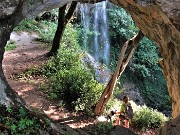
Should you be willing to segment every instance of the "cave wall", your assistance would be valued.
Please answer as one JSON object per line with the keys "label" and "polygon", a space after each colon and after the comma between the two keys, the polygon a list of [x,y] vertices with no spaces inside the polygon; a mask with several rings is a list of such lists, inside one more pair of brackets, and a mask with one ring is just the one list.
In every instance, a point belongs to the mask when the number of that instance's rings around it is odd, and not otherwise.
{"label": "cave wall", "polygon": [[180,26],[180,4],[179,0],[173,0],[168,1],[164,0],[109,0],[112,2],[117,5],[122,7],[123,8],[132,15],[132,17],[136,24],[147,37],[152,40],[158,45],[161,55],[163,59],[160,63],[163,70],[163,72],[167,81],[168,90],[171,97],[172,107],[172,111],[173,109],[172,115],[174,118],[180,115]]}
{"label": "cave wall", "polygon": [[[170,1],[164,0],[109,0],[113,3],[123,8],[132,15],[132,17],[136,24],[146,36],[152,40],[157,44],[162,55],[163,59],[160,63],[163,69],[164,74],[167,80],[168,90],[171,97],[173,113],[173,117],[180,115],[180,18],[180,4],[179,0],[168,0]],[[50,10],[54,8],[60,7],[67,3],[73,0],[10,0],[4,0],[0,2],[0,39],[7,39],[0,42],[0,50],[1,52],[0,57],[2,58],[4,51],[4,47],[9,37],[3,38],[4,30],[12,31],[13,27],[15,27],[19,22],[25,18],[33,17],[37,16],[40,12]],[[11,20],[6,25],[5,20]],[[82,1],[87,2],[87,0],[81,0]],[[88,0],[89,1],[95,1],[93,0]]]}

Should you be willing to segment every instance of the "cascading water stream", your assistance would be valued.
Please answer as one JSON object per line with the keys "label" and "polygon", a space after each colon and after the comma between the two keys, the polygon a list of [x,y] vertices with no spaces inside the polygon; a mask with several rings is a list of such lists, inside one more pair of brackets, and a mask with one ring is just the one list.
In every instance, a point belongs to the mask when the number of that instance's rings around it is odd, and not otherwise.
{"label": "cascading water stream", "polygon": [[85,48],[85,49],[88,53],[87,54],[87,58],[85,58],[86,63],[87,62],[90,62],[94,67],[96,69],[96,73],[95,74],[96,78],[99,82],[104,83],[108,82],[108,81],[110,77],[110,71],[107,67],[109,66],[110,46],[108,32],[107,18],[106,9],[107,2],[105,1],[103,2],[97,3],[93,5],[88,3],[79,5],[79,8],[81,12],[81,23],[83,27],[83,44]]}
{"label": "cascading water stream", "polygon": [[90,9],[88,4],[82,4],[80,5],[81,17],[81,24],[83,25],[84,29],[84,38],[83,43],[86,50],[87,50],[88,42],[88,35],[90,24],[90,16],[89,15]]}
{"label": "cascading water stream", "polygon": [[109,52],[110,46],[108,32],[107,20],[106,7],[107,2],[105,0],[102,4],[101,14],[102,16],[101,23],[102,21],[101,26],[101,43],[103,43],[103,60],[104,62],[108,67],[109,63]]}
{"label": "cascading water stream", "polygon": [[[98,3],[94,4],[96,5],[86,4],[82,4],[80,5],[81,17],[81,21],[83,25],[84,29],[84,45],[86,49],[87,47],[87,46],[91,45],[93,49],[93,55],[96,61],[100,61],[107,65],[108,67],[109,63],[109,52],[110,46],[108,32],[107,17],[106,10],[106,6],[107,2],[105,0],[104,2]],[[93,40],[89,41],[88,32],[93,30],[94,32]],[[90,24],[91,23],[93,24]]]}
{"label": "cascading water stream", "polygon": [[94,23],[93,21],[94,25],[94,56],[97,61],[99,61],[100,56],[98,55],[100,55],[99,48],[99,42],[98,38],[99,32],[99,17],[98,19],[99,15],[98,17],[99,13],[99,9],[97,3],[95,6],[94,19]]}

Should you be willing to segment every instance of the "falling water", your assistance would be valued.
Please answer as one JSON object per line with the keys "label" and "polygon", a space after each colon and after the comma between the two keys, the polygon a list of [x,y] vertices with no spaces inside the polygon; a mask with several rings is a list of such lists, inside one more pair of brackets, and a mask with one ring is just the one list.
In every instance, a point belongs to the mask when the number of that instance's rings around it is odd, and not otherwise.
{"label": "falling water", "polygon": [[103,52],[103,56],[104,60],[103,58],[105,64],[108,65],[109,65],[109,52],[110,46],[108,34],[107,20],[106,7],[107,2],[105,1],[104,0],[102,7],[101,13],[102,17],[102,23],[100,23],[101,25],[101,42],[103,45],[103,49],[104,47]]}
{"label": "falling water", "polygon": [[98,17],[99,13],[98,10],[99,12],[98,4],[95,5],[94,20],[94,56],[97,61],[99,61],[99,56],[100,58],[99,54],[100,56],[99,47],[98,35],[99,33],[99,15]]}
{"label": "falling water", "polygon": [[[90,62],[94,67],[96,71],[95,74],[97,80],[102,83],[107,83],[110,77],[110,70],[109,70],[105,67],[108,66],[109,64],[109,52],[110,46],[109,41],[108,30],[107,19],[106,10],[106,6],[107,2],[105,1],[106,2],[97,3],[93,5],[91,4],[85,3],[87,4],[80,4],[78,9],[80,9],[81,13],[81,25],[82,23],[84,29],[83,34],[83,43],[87,52],[88,49],[87,57],[84,57],[84,61],[86,62]],[[102,65],[101,63],[105,64],[106,66]]]}
{"label": "falling water", "polygon": [[84,37],[83,44],[85,45],[85,49],[87,50],[88,42],[88,35],[90,24],[90,15],[89,17],[90,8],[88,4],[82,4],[80,5],[81,17],[81,24],[83,24],[84,30]]}
{"label": "falling water", "polygon": [[[86,46],[93,45],[93,52],[94,58],[98,61],[102,60],[102,62],[108,66],[109,64],[109,52],[110,46],[108,32],[107,19],[106,10],[106,6],[107,2],[105,0],[104,2],[98,3],[95,4],[95,6],[88,4],[81,4],[80,8],[81,12],[81,20],[85,31],[84,32],[84,45]],[[93,42],[92,43],[92,38],[89,42],[88,33],[90,30],[91,28],[91,31],[94,30]],[[91,18],[93,20],[91,23],[93,23],[92,26],[90,24]],[[92,12],[92,7],[94,7],[94,11]],[[92,16],[91,12],[92,13],[94,14]]]}

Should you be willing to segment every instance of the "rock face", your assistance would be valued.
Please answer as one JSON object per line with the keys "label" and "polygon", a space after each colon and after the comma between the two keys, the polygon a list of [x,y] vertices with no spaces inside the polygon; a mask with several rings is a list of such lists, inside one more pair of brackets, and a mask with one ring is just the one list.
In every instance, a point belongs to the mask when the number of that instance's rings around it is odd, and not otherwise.
{"label": "rock face", "polygon": [[[169,93],[171,97],[173,114],[172,115],[174,119],[180,115],[180,18],[180,0],[109,0],[113,3],[123,8],[132,15],[132,17],[136,24],[145,35],[152,40],[158,45],[161,55],[163,59],[160,63],[167,81],[168,89]],[[2,61],[4,52],[4,47],[9,39],[10,38],[10,34],[15,26],[23,19],[29,17],[37,16],[40,12],[54,8],[60,7],[69,2],[74,1],[72,0],[13,0],[1,0],[0,3],[0,61],[2,66]],[[4,76],[2,71],[2,67],[0,69],[0,86],[8,85],[4,80]],[[83,1],[85,2],[90,1],[94,2],[94,0],[75,0],[78,1]],[[4,87],[0,91],[2,93],[8,89]]]}
{"label": "rock face", "polygon": [[165,124],[164,126],[159,129],[159,131],[158,135],[179,135],[180,134],[179,130],[180,132],[179,128],[180,130],[180,123],[179,125],[180,121],[180,117],[178,117],[166,123]]}
{"label": "rock face", "polygon": [[10,15],[14,12],[15,12],[15,10],[19,2],[20,1],[12,0],[11,1],[10,3],[8,0],[6,1],[4,1],[0,3],[0,8],[1,6],[0,11],[0,18],[4,18]]}

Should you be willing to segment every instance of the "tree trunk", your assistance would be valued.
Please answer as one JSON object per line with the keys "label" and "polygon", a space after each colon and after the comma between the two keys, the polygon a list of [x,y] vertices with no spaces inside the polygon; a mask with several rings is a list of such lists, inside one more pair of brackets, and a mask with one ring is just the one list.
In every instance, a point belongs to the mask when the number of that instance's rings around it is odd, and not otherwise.
{"label": "tree trunk", "polygon": [[71,7],[69,9],[67,14],[65,16],[65,12],[67,5],[64,6],[60,8],[59,9],[58,22],[58,26],[53,40],[53,44],[51,49],[49,53],[48,51],[48,56],[57,55],[59,47],[60,47],[60,43],[63,35],[64,30],[67,24],[71,18],[75,10],[77,3],[78,2],[72,2]]}
{"label": "tree trunk", "polygon": [[134,53],[136,48],[137,48],[138,44],[144,36],[144,35],[141,31],[131,39],[126,42],[123,46],[120,53],[117,65],[115,72],[109,82],[104,90],[102,95],[101,96],[99,101],[96,105],[96,107],[94,111],[96,115],[101,115],[103,112],[105,107],[113,92],[115,86],[118,79],[121,75],[125,69],[130,60]]}

